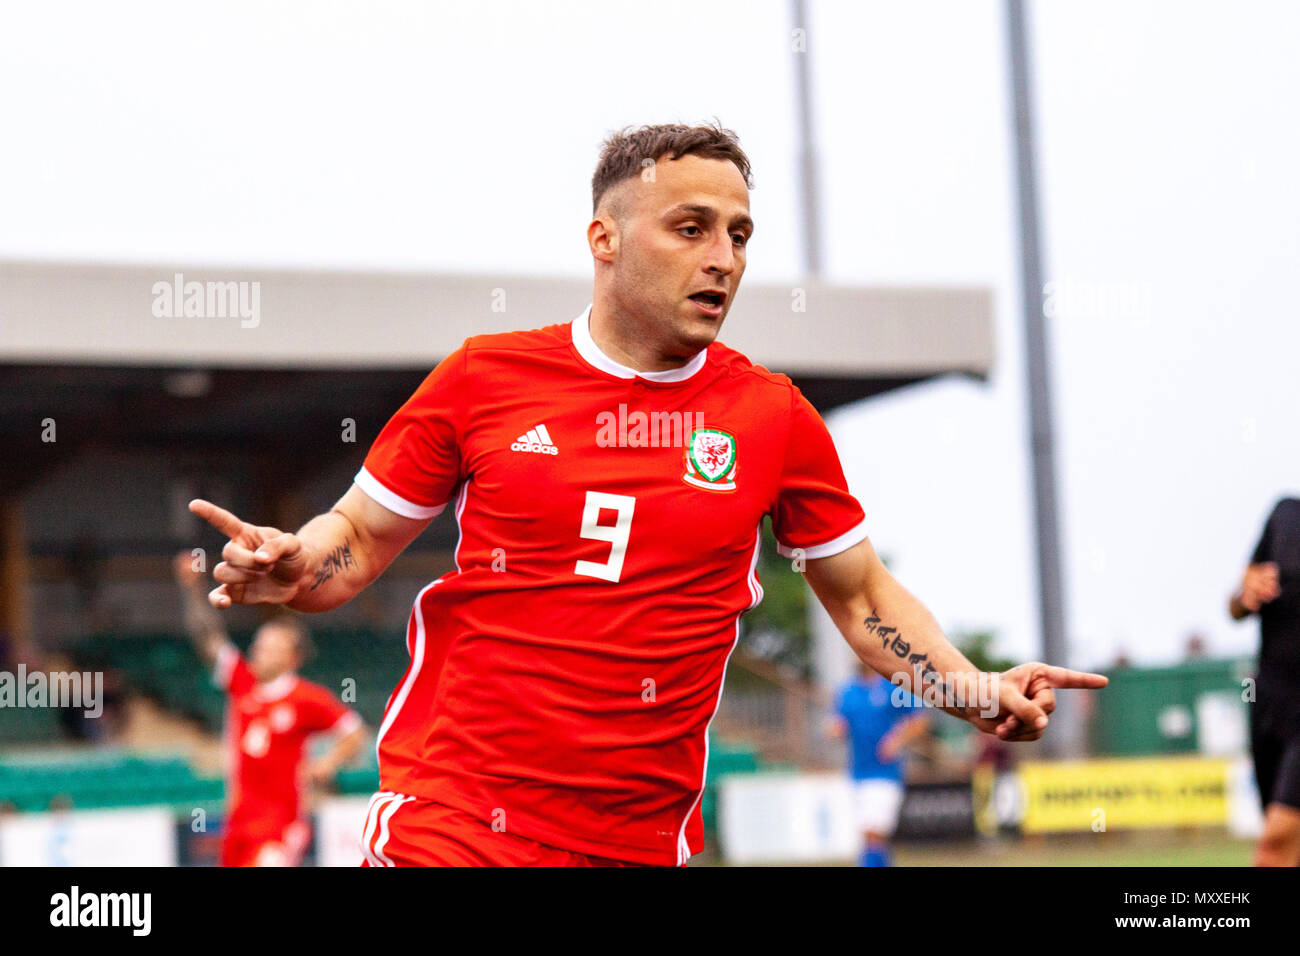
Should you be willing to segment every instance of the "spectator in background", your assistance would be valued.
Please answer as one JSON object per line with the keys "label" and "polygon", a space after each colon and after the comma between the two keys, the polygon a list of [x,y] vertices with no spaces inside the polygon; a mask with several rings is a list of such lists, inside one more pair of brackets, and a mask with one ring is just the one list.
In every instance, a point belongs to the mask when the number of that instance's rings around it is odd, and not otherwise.
{"label": "spectator in background", "polygon": [[840,690],[828,732],[849,742],[849,771],[853,782],[855,811],[863,842],[859,865],[866,867],[891,866],[890,840],[896,828],[904,794],[903,751],[914,741],[928,732],[928,719],[922,711],[920,701],[908,692],[898,688],[860,661],[857,675]]}
{"label": "spectator in background", "polygon": [[1275,505],[1237,589],[1229,601],[1229,613],[1235,621],[1259,613],[1261,639],[1254,702],[1251,707],[1251,746],[1260,798],[1264,808],[1264,828],[1257,846],[1255,862],[1258,866],[1300,866],[1300,499],[1284,498]]}
{"label": "spectator in background", "polygon": [[128,695],[126,682],[121,672],[111,667],[102,670],[101,706],[102,710],[98,717],[88,717],[83,710],[73,710],[73,717],[77,724],[76,734],[78,738],[97,745],[115,745],[119,740],[127,724],[127,703]]}
{"label": "spectator in background", "polygon": [[989,735],[980,735],[975,742],[974,766],[988,766],[995,775],[1010,772],[1015,768],[1017,761],[1017,755],[1012,746]]}

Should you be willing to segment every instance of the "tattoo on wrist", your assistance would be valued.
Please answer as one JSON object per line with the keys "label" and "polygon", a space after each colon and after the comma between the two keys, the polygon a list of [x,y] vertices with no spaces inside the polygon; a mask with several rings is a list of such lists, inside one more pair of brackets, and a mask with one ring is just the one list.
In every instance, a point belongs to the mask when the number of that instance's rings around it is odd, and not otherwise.
{"label": "tattoo on wrist", "polygon": [[357,564],[350,550],[350,541],[346,539],[344,543],[331,551],[323,560],[316,572],[314,582],[310,588],[314,591],[329,580],[339,571],[356,568]]}

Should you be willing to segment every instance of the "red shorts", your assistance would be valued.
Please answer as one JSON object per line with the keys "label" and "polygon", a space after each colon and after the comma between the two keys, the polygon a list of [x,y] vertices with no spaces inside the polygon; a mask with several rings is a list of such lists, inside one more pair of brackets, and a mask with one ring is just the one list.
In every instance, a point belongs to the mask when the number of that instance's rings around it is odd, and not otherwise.
{"label": "red shorts", "polygon": [[237,828],[226,832],[222,841],[220,865],[224,867],[269,866],[298,866],[310,838],[310,829],[306,823],[299,821],[288,825],[279,836],[269,836],[264,833],[254,835]]}
{"label": "red shorts", "polygon": [[638,864],[564,850],[519,836],[465,812],[426,799],[384,791],[377,793],[371,798],[361,842],[364,858],[362,866],[634,866]]}

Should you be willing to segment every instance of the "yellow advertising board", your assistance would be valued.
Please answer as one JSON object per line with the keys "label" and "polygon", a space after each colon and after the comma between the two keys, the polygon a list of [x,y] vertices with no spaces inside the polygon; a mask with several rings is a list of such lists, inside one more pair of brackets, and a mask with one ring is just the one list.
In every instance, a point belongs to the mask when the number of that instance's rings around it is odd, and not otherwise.
{"label": "yellow advertising board", "polygon": [[1064,762],[1026,762],[1017,769],[1023,802],[1022,830],[1028,833],[1170,827],[1193,825],[1226,825],[1228,818],[1230,760],[1192,756],[1089,760]]}

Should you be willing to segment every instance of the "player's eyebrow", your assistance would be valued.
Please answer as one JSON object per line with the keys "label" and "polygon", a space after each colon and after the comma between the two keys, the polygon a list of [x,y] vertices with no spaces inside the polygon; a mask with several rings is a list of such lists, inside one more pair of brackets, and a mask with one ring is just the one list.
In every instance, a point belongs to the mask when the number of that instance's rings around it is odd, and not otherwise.
{"label": "player's eyebrow", "polygon": [[[666,219],[688,213],[710,222],[714,221],[717,217],[717,212],[712,207],[700,204],[684,203],[671,208],[666,214]],[[754,230],[754,222],[750,216],[742,213],[732,218],[730,228],[746,228],[751,234]]]}

